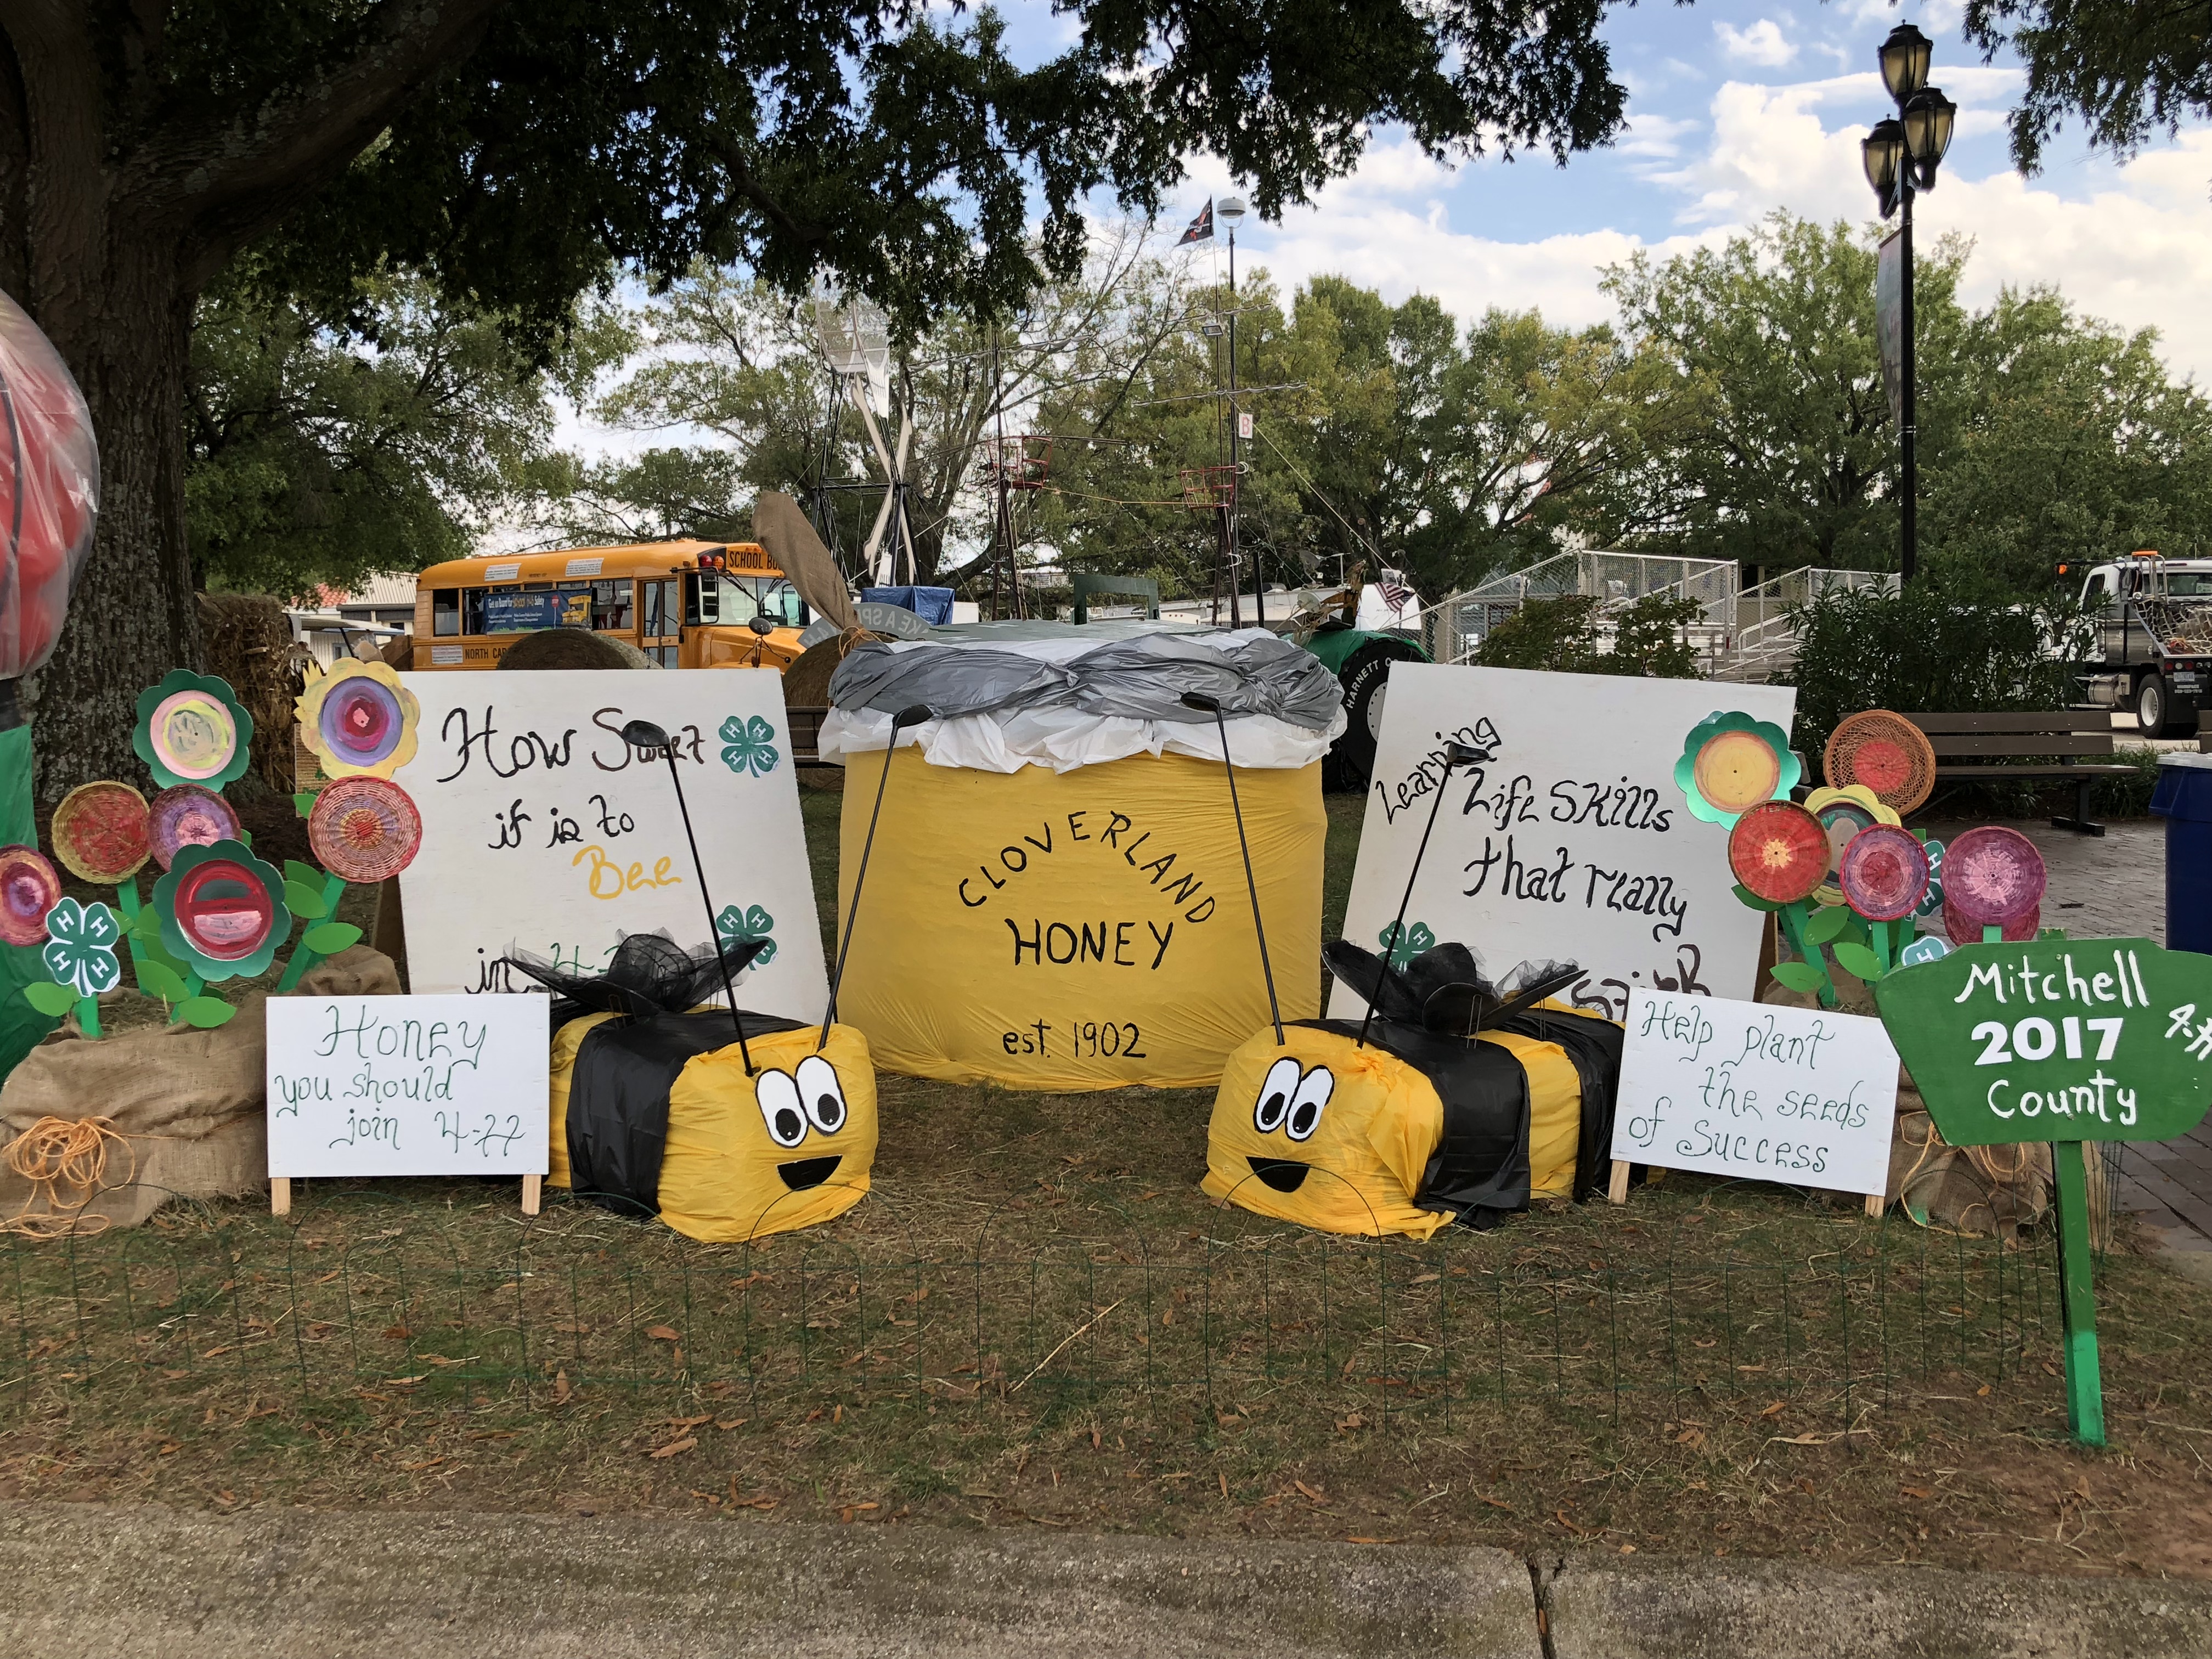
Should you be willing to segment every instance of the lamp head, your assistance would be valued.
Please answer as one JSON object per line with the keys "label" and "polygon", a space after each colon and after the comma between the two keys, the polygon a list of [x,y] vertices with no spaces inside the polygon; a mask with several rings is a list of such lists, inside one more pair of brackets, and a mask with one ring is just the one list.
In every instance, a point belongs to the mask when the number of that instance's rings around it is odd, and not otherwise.
{"label": "lamp head", "polygon": [[1898,24],[1877,51],[1883,82],[1892,96],[1901,106],[1911,96],[1926,85],[1932,53],[1932,41],[1913,25],[1908,22]]}
{"label": "lamp head", "polygon": [[1938,167],[1946,152],[1954,128],[1956,106],[1938,88],[1923,87],[1906,101],[1901,121],[1905,151],[1914,167],[1916,185],[1922,189],[1932,188]]}
{"label": "lamp head", "polygon": [[1877,195],[1883,217],[1895,210],[1901,186],[1900,178],[1906,163],[1904,125],[1895,118],[1886,118],[1876,124],[1862,142],[1863,165],[1869,182]]}
{"label": "lamp head", "polygon": [[932,709],[926,704],[915,704],[894,714],[892,723],[893,732],[924,724],[935,717]]}
{"label": "lamp head", "polygon": [[1221,707],[1218,698],[1202,692],[1188,691],[1182,695],[1181,701],[1183,705],[1196,711],[1211,714],[1219,713]]}
{"label": "lamp head", "polygon": [[1219,198],[1216,205],[1217,218],[1232,231],[1248,211],[1247,204],[1240,198],[1234,197]]}
{"label": "lamp head", "polygon": [[647,720],[634,720],[626,723],[620,734],[625,742],[640,750],[666,750],[670,744],[669,736],[662,727]]}

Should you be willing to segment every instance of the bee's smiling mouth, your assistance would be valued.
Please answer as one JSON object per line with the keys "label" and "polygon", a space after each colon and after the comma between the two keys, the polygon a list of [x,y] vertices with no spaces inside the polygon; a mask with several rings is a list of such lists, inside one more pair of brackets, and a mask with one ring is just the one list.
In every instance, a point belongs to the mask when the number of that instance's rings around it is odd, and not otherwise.
{"label": "bee's smiling mouth", "polygon": [[1293,1193],[1301,1187],[1311,1167],[1305,1163],[1281,1158],[1251,1157],[1247,1159],[1254,1173],[1266,1186],[1279,1193]]}
{"label": "bee's smiling mouth", "polygon": [[787,1188],[794,1192],[806,1190],[822,1185],[834,1173],[842,1160],[839,1154],[783,1163],[777,1165],[777,1171]]}

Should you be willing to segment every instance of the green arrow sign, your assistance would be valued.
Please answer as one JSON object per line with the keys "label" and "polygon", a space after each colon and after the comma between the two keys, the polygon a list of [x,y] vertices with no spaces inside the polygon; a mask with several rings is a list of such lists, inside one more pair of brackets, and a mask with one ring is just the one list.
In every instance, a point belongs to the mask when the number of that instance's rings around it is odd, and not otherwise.
{"label": "green arrow sign", "polygon": [[2077,1440],[2105,1443],[2082,1146],[2086,1140],[2165,1141],[2196,1128],[2212,1105],[2212,956],[2167,951],[2144,939],[1997,941],[1992,939],[1883,976],[1873,988],[1884,1025],[1944,1139],[1954,1146],[2051,1142],[2059,1221],[2069,1423]]}
{"label": "green arrow sign", "polygon": [[1874,994],[1886,1028],[1946,1141],[1955,1146],[2036,1141],[2169,1139],[2194,1129],[2212,1105],[2212,956],[2166,951],[2145,939],[2051,940],[1964,945],[1936,961],[1892,972],[1875,983]]}

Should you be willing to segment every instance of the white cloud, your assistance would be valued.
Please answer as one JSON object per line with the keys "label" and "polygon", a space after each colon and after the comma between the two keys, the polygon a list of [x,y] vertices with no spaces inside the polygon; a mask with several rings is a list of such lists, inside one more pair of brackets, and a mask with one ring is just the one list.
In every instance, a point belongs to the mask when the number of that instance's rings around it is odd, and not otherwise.
{"label": "white cloud", "polygon": [[1726,55],[1732,59],[1769,67],[1778,67],[1791,61],[1797,54],[1797,46],[1785,39],[1778,25],[1772,19],[1762,18],[1745,30],[1723,21],[1715,23],[1715,33]]}

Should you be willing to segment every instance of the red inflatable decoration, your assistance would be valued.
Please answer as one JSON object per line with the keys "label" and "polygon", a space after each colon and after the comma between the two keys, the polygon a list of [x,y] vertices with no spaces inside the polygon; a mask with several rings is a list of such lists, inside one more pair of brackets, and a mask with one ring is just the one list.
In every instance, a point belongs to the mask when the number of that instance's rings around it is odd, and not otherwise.
{"label": "red inflatable decoration", "polygon": [[73,581],[90,550],[98,495],[98,455],[86,403],[73,377],[46,337],[12,299],[0,293],[0,682],[17,679],[46,663],[58,638]]}

